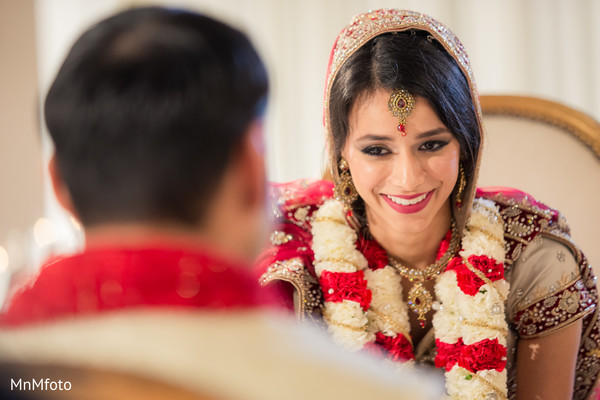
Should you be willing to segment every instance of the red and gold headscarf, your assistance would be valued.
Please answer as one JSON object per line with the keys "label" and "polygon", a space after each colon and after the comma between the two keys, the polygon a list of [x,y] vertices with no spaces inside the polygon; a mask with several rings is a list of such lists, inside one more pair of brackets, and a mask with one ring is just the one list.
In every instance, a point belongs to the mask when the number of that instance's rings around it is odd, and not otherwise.
{"label": "red and gold headscarf", "polygon": [[[447,52],[459,65],[469,85],[472,99],[478,121],[481,143],[477,157],[477,166],[472,177],[468,180],[465,188],[464,201],[460,209],[453,205],[453,213],[458,227],[461,232],[465,224],[474,197],[479,166],[483,143],[483,134],[482,117],[476,85],[471,68],[468,56],[462,44],[452,31],[442,24],[431,17],[414,11],[391,9],[382,9],[356,15],[349,24],[339,34],[331,51],[327,74],[324,108],[324,123],[326,130],[330,161],[331,166],[337,165],[337,159],[332,146],[333,140],[331,128],[329,122],[329,101],[332,85],[341,67],[355,52],[372,39],[384,33],[418,30],[427,32],[444,47]],[[337,178],[337,168],[331,168],[332,176]]]}

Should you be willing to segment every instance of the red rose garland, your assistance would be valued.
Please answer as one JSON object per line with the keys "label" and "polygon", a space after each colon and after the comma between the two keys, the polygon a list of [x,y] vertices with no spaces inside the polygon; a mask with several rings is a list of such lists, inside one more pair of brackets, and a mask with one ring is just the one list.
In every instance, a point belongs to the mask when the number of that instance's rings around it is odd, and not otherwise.
{"label": "red rose garland", "polygon": [[[462,239],[462,249],[437,278],[436,295],[439,307],[434,317],[437,353],[435,365],[446,370],[446,385],[450,398],[462,398],[475,399],[496,395],[498,399],[506,399],[506,349],[504,305],[509,286],[504,279],[504,251],[503,238],[504,230],[495,203],[485,200],[477,199]],[[375,241],[357,237],[356,232],[344,221],[343,208],[338,201],[327,201],[317,211],[312,227],[315,267],[324,296],[324,318],[335,340],[342,345],[355,351],[366,349],[378,354],[384,354],[393,361],[402,362],[414,360],[414,352],[409,333],[408,309],[403,299],[401,282],[397,273],[388,263],[387,252]],[[450,231],[440,245],[437,259],[447,251],[451,237]]]}

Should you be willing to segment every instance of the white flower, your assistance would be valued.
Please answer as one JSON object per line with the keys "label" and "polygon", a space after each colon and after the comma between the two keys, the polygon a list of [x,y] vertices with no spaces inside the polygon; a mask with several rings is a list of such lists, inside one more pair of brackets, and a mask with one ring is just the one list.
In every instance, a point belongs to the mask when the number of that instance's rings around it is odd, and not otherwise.
{"label": "white flower", "polygon": [[318,277],[320,277],[324,270],[325,271],[341,273],[350,273],[355,272],[358,270],[355,265],[348,262],[342,261],[320,261],[315,263],[315,271]]}
{"label": "white flower", "polygon": [[407,313],[407,309],[406,305],[402,299],[402,288],[400,278],[396,271],[389,266],[375,270],[366,269],[365,274],[368,283],[367,287],[371,290],[372,294],[371,306],[368,313],[370,329],[375,332],[380,331],[384,334],[390,336],[401,333],[408,337],[410,331],[410,327],[406,317]]}
{"label": "white flower", "polygon": [[357,351],[363,348],[365,344],[374,340],[373,334],[366,331],[365,327],[368,321],[367,317],[359,303],[348,300],[344,300],[338,303],[330,302],[325,303],[324,313],[326,320],[329,324],[328,329],[332,334],[334,340],[343,347],[353,351]]}
{"label": "white flower", "polygon": [[499,264],[505,262],[504,237],[504,229],[498,208],[491,200],[475,199],[473,207],[474,211],[469,218],[464,236],[462,239],[463,251],[461,255],[466,258],[470,255],[486,255],[491,258],[495,259]]}
{"label": "white flower", "polygon": [[507,374],[506,368],[501,372],[494,370],[488,370],[480,371],[476,374],[483,379],[484,379],[496,387],[502,390],[506,390]]}
{"label": "white flower", "polygon": [[345,215],[342,204],[339,200],[331,199],[326,201],[320,206],[315,215],[315,217],[326,217],[341,221],[345,221]]}
{"label": "white flower", "polygon": [[341,302],[326,302],[324,313],[327,316],[328,320],[354,328],[361,328],[367,324],[367,317],[359,303],[349,300],[344,300]]}
{"label": "white flower", "polygon": [[374,334],[366,331],[356,331],[337,326],[330,325],[327,330],[330,332],[335,343],[344,348],[353,352],[356,352],[362,350],[366,344],[375,341]]}
{"label": "white flower", "polygon": [[442,342],[451,344],[457,342],[462,335],[462,322],[458,318],[456,314],[443,310],[435,313],[433,317],[433,324],[436,336],[436,338],[441,340]]}
{"label": "white flower", "polygon": [[455,301],[455,295],[458,288],[458,285],[455,271],[447,271],[438,276],[436,285],[435,286],[435,291],[438,301],[442,303],[446,307],[452,306]]}
{"label": "white flower", "polygon": [[341,204],[336,200],[328,200],[315,212],[315,221],[312,225],[313,243],[312,248],[315,259],[315,272],[319,277],[324,269],[333,272],[353,272],[367,268],[367,261],[363,255],[356,249],[355,245],[357,238],[356,232],[346,223]]}

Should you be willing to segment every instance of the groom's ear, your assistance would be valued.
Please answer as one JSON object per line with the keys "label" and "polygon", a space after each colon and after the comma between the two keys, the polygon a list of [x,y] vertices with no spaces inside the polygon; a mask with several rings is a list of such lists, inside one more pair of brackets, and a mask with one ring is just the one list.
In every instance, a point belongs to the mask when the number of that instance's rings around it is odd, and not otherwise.
{"label": "groom's ear", "polygon": [[65,209],[74,217],[77,219],[79,219],[77,212],[74,206],[70,192],[67,186],[64,181],[58,167],[55,152],[51,157],[48,165],[48,169],[51,182],[54,193],[57,200],[60,205]]}
{"label": "groom's ear", "polygon": [[238,159],[236,160],[240,178],[241,191],[245,204],[250,211],[256,211],[264,209],[264,204],[266,200],[266,176],[264,156],[263,122],[258,119],[250,124],[237,154]]}

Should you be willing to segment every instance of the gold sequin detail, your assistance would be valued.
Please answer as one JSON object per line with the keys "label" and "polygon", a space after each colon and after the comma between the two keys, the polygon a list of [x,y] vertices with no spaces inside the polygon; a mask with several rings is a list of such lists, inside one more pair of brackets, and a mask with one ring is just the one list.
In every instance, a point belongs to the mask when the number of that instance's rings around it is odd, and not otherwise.
{"label": "gold sequin detail", "polygon": [[500,327],[489,324],[483,321],[477,320],[478,321],[469,320],[465,320],[464,319],[463,324],[475,327],[484,328],[500,332],[500,333],[505,336],[509,333],[508,332],[507,330]]}
{"label": "gold sequin detail", "polygon": [[351,330],[357,332],[367,332],[367,330],[366,326],[362,327],[356,327],[336,321],[332,319],[328,316],[324,316],[324,320],[328,323],[327,324]]}
{"label": "gold sequin detail", "polygon": [[476,226],[469,226],[468,229],[470,231],[476,231],[482,234],[487,238],[494,241],[500,245],[500,246],[504,247],[504,241],[500,238],[497,237],[484,228],[479,226],[474,225]]}
{"label": "gold sequin detail", "polygon": [[483,384],[489,389],[496,393],[497,397],[497,399],[507,400],[508,398],[504,395],[502,390],[487,380],[478,375],[474,373],[470,373],[470,377],[471,376]]}
{"label": "gold sequin detail", "polygon": [[396,332],[397,333],[399,333],[403,335],[407,338],[411,345],[412,345],[412,339],[409,333],[410,332],[407,332],[403,329],[394,321],[387,315],[372,307],[368,310],[371,312],[375,315],[393,328]]}
{"label": "gold sequin detail", "polygon": [[331,222],[343,225],[347,225],[345,221],[339,219],[328,217],[316,217],[314,220],[314,222]]}
{"label": "gold sequin detail", "polygon": [[502,299],[504,301],[506,301],[506,297],[499,291],[494,287],[492,281],[482,272],[471,265],[467,258],[463,258],[463,262],[466,267],[479,278],[485,282],[487,284],[495,289]]}

